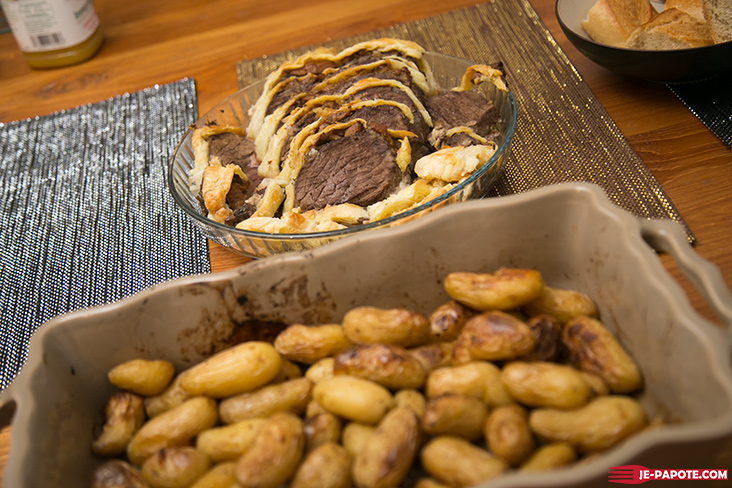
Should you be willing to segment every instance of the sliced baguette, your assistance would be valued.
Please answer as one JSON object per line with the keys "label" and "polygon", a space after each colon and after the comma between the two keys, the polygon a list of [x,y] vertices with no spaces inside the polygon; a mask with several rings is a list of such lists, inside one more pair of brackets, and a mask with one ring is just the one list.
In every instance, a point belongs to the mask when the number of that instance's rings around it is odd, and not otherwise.
{"label": "sliced baguette", "polygon": [[630,35],[641,25],[649,21],[655,13],[655,11],[648,0],[598,0],[589,11],[586,19],[580,23],[583,28],[591,38],[597,42],[618,47],[622,47]]}
{"label": "sliced baguette", "polygon": [[632,33],[625,44],[626,48],[644,50],[669,50],[699,47],[713,44],[710,31],[707,25],[698,21],[688,13],[675,8],[670,8],[662,11],[648,22],[644,24]]}
{"label": "sliced baguette", "polygon": [[709,25],[714,42],[717,43],[732,41],[732,0],[703,0],[703,7],[704,15]]}
{"label": "sliced baguette", "polygon": [[666,0],[663,9],[666,10],[673,8],[683,11],[695,18],[698,21],[703,23],[706,22],[703,6],[703,0]]}

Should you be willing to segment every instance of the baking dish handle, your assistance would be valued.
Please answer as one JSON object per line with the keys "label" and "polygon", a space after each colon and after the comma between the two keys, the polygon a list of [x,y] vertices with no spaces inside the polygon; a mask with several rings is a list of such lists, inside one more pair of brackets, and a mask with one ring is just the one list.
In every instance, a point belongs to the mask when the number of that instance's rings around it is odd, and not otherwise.
{"label": "baking dish handle", "polygon": [[0,391],[0,428],[4,428],[10,425],[16,409],[16,401],[12,391],[12,384]]}
{"label": "baking dish handle", "polygon": [[727,325],[728,329],[732,328],[732,297],[719,269],[710,262],[698,255],[689,244],[688,240],[680,225],[670,220],[650,220],[640,219],[642,237],[654,249],[671,255],[682,273],[704,298],[720,319]]}

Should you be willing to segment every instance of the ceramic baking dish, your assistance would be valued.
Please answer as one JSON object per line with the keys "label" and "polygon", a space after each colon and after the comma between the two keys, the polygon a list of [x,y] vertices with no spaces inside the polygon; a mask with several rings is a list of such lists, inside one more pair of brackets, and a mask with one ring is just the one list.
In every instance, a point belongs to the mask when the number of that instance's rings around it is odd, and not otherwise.
{"label": "ceramic baking dish", "polygon": [[160,285],[108,306],[73,313],[48,321],[32,338],[27,363],[13,383],[0,394],[2,422],[12,422],[11,451],[4,477],[6,488],[86,487],[96,461],[89,451],[94,427],[101,419],[104,403],[112,391],[104,376],[112,366],[132,357],[167,358],[181,368],[226,345],[231,337],[251,332],[253,323],[265,328],[268,321],[303,321],[310,323],[338,320],[346,310],[360,304],[409,307],[426,313],[447,299],[440,280],[452,270],[490,271],[501,266],[536,267],[550,285],[584,290],[599,304],[602,319],[620,338],[642,368],[647,386],[640,399],[651,415],[660,414],[673,423],[642,434],[613,449],[565,470],[537,475],[507,475],[484,487],[557,487],[606,485],[609,467],[636,463],[651,468],[726,468],[732,441],[732,381],[728,330],[707,321],[694,312],[682,290],[663,268],[655,250],[668,251],[727,325],[732,324],[732,299],[717,269],[694,253],[679,225],[672,222],[639,220],[612,204],[598,187],[572,182],[512,196],[452,205],[409,224],[339,241],[312,251],[263,259],[222,273],[181,279]]}

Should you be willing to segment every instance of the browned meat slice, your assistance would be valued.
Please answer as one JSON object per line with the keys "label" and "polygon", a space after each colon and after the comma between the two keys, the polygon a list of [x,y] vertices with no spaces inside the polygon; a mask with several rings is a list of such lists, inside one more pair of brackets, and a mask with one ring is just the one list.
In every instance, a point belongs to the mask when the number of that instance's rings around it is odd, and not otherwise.
{"label": "browned meat slice", "polygon": [[467,127],[484,137],[490,134],[499,117],[496,107],[479,93],[472,91],[447,91],[427,98],[427,108],[433,119],[434,126],[448,130],[455,127]]}
{"label": "browned meat slice", "polygon": [[385,198],[397,187],[402,177],[401,172],[396,164],[395,152],[385,137],[370,129],[364,129],[348,135],[324,142],[309,153],[295,183],[295,199],[303,211],[344,203],[349,203],[366,206]]}
{"label": "browned meat slice", "polygon": [[248,179],[246,183],[236,176],[227,195],[227,203],[234,213],[227,219],[226,224],[233,225],[249,217],[257,209],[246,201],[254,192],[261,180],[257,172],[259,161],[254,154],[255,150],[254,143],[251,139],[232,133],[223,133],[210,137],[209,142],[209,155],[218,157],[222,165],[235,164],[241,167]]}

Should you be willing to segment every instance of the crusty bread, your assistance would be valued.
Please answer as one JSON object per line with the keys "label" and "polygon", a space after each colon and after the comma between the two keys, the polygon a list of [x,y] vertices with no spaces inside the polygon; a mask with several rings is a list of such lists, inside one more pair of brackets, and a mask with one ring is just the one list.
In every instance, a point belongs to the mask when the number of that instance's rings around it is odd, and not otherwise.
{"label": "crusty bread", "polygon": [[643,25],[631,34],[626,43],[625,47],[632,49],[649,50],[669,50],[699,47],[714,44],[707,24],[698,21],[689,14],[676,8],[670,8],[662,11],[651,20]]}
{"label": "crusty bread", "polygon": [[732,41],[732,1],[728,0],[703,0],[703,7],[704,15],[709,25],[714,42],[717,43]]}
{"label": "crusty bread", "polygon": [[594,41],[618,47],[623,46],[631,33],[641,25],[649,21],[655,13],[655,11],[648,0],[598,0],[589,11],[587,17],[581,24],[583,28]]}
{"label": "crusty bread", "polygon": [[673,8],[683,11],[695,18],[698,21],[703,23],[706,22],[703,6],[703,0],[666,0],[663,9],[666,10]]}

